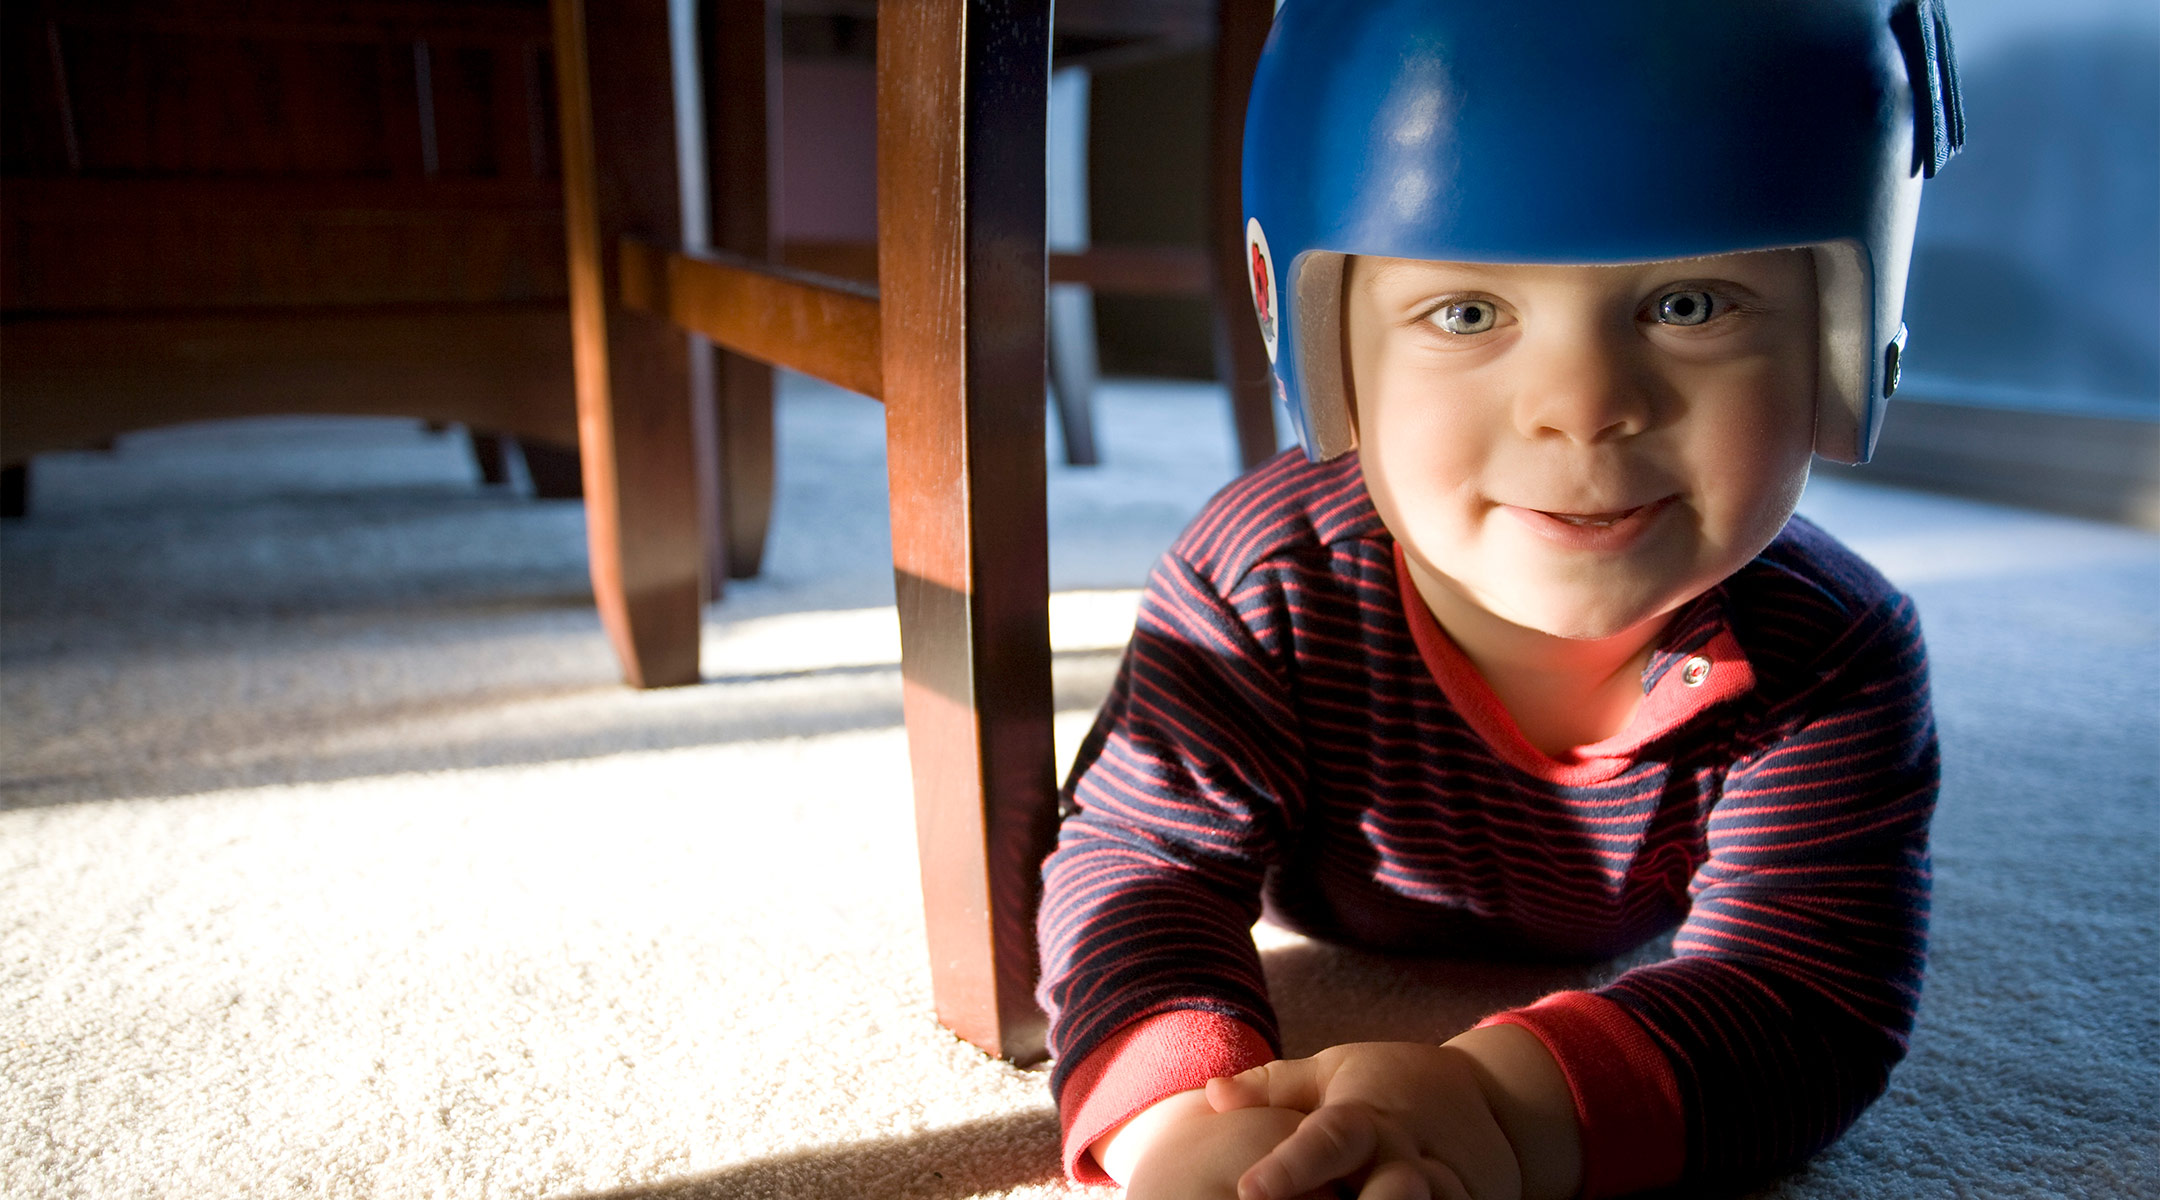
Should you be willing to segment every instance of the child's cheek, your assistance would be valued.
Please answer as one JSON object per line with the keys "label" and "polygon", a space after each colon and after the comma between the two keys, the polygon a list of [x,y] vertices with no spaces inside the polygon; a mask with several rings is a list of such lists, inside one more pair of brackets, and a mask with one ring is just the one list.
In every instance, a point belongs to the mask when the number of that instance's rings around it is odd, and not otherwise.
{"label": "child's cheek", "polygon": [[1701,417],[1706,424],[1690,447],[1698,480],[1699,502],[1714,540],[1752,555],[1776,535],[1793,512],[1807,480],[1813,441],[1813,398],[1775,371],[1761,371],[1726,392],[1727,400]]}

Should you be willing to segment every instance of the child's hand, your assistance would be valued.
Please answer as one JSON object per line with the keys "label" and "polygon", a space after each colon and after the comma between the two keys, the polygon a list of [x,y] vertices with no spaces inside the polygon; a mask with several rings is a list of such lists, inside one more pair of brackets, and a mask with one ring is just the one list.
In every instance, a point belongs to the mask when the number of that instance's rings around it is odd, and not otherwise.
{"label": "child's hand", "polygon": [[1236,1200],[1239,1176],[1295,1130],[1304,1114],[1261,1106],[1223,1113],[1215,1112],[1197,1090],[1168,1097],[1096,1143],[1093,1151],[1107,1172],[1126,1185],[1125,1200]]}
{"label": "child's hand", "polygon": [[1238,1191],[1239,1200],[1284,1200],[1337,1180],[1361,1181],[1360,1200],[1520,1200],[1521,1176],[1513,1149],[1488,1104],[1474,1066],[1464,1053],[1449,1047],[1414,1043],[1362,1043],[1333,1047],[1307,1059],[1279,1060],[1228,1079],[1210,1080],[1205,1093],[1215,1111],[1230,1112],[1259,1106],[1308,1112],[1296,1131],[1243,1175]]}
{"label": "child's hand", "polygon": [[1338,1046],[1307,1059],[1279,1061],[1206,1085],[1210,1107],[1225,1113],[1262,1106],[1308,1112],[1298,1127],[1240,1179],[1239,1200],[1285,1200],[1337,1180],[1361,1184],[1359,1200],[1529,1200],[1573,1196],[1581,1182],[1580,1136],[1566,1079],[1535,1036],[1515,1026],[1499,1025],[1470,1031],[1442,1046],[1415,1043],[1362,1043]]}

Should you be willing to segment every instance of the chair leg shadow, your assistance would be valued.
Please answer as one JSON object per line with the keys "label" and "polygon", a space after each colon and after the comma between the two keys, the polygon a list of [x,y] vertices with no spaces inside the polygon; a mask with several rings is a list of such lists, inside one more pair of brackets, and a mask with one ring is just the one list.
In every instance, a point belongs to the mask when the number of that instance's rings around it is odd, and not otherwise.
{"label": "chair leg shadow", "polygon": [[1058,1125],[1055,1113],[1046,1108],[893,1138],[819,1147],[750,1162],[695,1176],[560,1200],[963,1200],[1056,1181],[1063,1175],[1058,1157]]}

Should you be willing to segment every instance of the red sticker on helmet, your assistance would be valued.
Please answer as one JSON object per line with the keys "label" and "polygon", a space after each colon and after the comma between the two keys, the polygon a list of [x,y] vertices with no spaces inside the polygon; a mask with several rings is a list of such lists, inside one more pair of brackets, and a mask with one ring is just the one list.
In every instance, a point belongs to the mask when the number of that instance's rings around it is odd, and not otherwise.
{"label": "red sticker on helmet", "polygon": [[1273,364],[1277,355],[1279,296],[1272,259],[1264,233],[1257,219],[1249,219],[1246,230],[1247,254],[1247,270],[1256,316],[1269,360]]}

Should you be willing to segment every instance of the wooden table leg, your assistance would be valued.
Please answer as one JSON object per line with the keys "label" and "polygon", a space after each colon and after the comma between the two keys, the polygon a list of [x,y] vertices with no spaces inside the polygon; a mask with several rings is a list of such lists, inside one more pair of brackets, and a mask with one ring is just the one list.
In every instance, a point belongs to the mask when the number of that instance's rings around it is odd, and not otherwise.
{"label": "wooden table leg", "polygon": [[1215,263],[1215,292],[1222,375],[1227,386],[1242,465],[1252,467],[1276,453],[1277,439],[1266,349],[1252,313],[1241,192],[1241,152],[1247,100],[1254,71],[1274,14],[1274,0],[1218,0],[1216,41],[1213,55],[1210,148],[1210,245]]}
{"label": "wooden table leg", "polygon": [[879,273],[896,589],[901,622],[905,703],[935,1001],[941,1021],[979,1048],[1025,1063],[1042,1057],[1044,1025],[1031,994],[1037,964],[1033,928],[1041,862],[1055,835],[1048,638],[1044,436],[1045,126],[1049,54],[1048,0],[908,0],[881,5],[878,39]]}
{"label": "wooden table leg", "polygon": [[[665,0],[552,0],[570,269],[570,305],[589,552],[596,602],[628,683],[641,688],[697,682],[703,551],[692,443],[693,382],[688,337],[662,320],[626,309],[615,294],[617,243],[626,234],[669,246],[684,238],[684,172],[678,159],[670,3]],[[688,177],[701,188],[701,170]]]}

